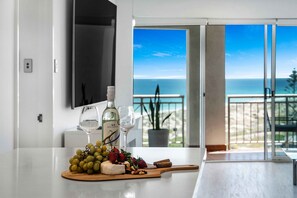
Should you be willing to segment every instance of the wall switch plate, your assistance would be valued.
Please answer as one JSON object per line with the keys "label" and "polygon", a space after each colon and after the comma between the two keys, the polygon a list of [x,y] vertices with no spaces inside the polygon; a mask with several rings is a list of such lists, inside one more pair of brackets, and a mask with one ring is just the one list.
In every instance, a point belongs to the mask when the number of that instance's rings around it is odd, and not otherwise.
{"label": "wall switch plate", "polygon": [[24,59],[24,72],[27,73],[32,73],[33,71],[33,60],[31,59]]}

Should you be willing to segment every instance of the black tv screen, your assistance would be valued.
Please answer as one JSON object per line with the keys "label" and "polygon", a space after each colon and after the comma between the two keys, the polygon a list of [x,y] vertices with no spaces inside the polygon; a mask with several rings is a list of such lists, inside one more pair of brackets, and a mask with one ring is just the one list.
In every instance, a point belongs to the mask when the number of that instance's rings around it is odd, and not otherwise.
{"label": "black tv screen", "polygon": [[106,100],[106,96],[107,86],[114,86],[115,82],[115,54],[116,32],[116,5],[115,5],[107,0],[74,0],[73,19],[73,53],[72,76],[72,108],[83,106],[100,102]]}

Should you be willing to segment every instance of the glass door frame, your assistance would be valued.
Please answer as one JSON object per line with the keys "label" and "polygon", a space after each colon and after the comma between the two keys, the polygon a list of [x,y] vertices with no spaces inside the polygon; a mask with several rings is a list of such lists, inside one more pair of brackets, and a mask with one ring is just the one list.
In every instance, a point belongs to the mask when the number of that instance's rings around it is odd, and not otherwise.
{"label": "glass door frame", "polygon": [[[282,26],[296,26],[296,23],[288,24],[284,20],[284,25],[278,24],[273,24],[272,27],[272,35],[271,58],[271,108],[271,159],[281,161],[279,160],[285,161],[289,160],[288,159],[286,155],[276,155],[275,136],[275,101],[276,95],[275,97],[276,89],[276,45],[277,27]],[[265,99],[264,104],[264,109],[267,108],[267,102]],[[267,73],[265,74],[264,72],[264,78],[266,77],[267,79]],[[267,131],[264,130],[264,134],[267,134]],[[268,149],[267,151],[266,155],[267,157]],[[264,84],[265,86],[265,81]],[[267,145],[267,140],[266,143]]]}
{"label": "glass door frame", "polygon": [[[274,24],[264,24],[264,59],[263,63],[264,69],[264,120],[264,160],[269,160],[274,159],[275,155],[275,140],[274,142],[275,136],[274,137],[275,131],[275,87],[276,65],[276,25]],[[268,63],[267,59],[268,55],[268,25],[272,25],[271,39],[272,37],[271,48],[271,63],[270,67],[271,71],[271,78],[270,89],[268,86]],[[271,153],[272,151],[271,159],[269,158],[268,143],[268,129],[270,128],[271,132]],[[270,99],[271,107],[271,120],[269,119],[267,103],[268,103],[268,98]],[[268,125],[271,126],[268,128]]]}
{"label": "glass door frame", "polygon": [[[264,25],[264,160],[282,160],[286,158],[279,156],[276,155],[275,138],[275,99],[276,77],[276,24],[270,24],[271,26],[271,63],[270,67],[271,71],[271,77],[270,88],[268,88],[268,83],[267,76],[268,78],[267,69],[268,35],[268,24]],[[269,154],[268,147],[268,129],[267,125],[271,126],[270,127],[271,135],[271,159],[269,159],[268,154]],[[270,101],[270,113],[271,117],[269,120],[268,113],[268,107],[267,101],[269,97]],[[268,93],[268,90],[270,90],[270,93]]]}
{"label": "glass door frame", "polygon": [[268,42],[268,26],[266,25],[264,25],[264,160],[267,160],[268,158],[268,144],[267,133],[268,129],[267,125],[268,119],[268,114],[267,105],[268,93],[269,87],[268,89],[267,71],[267,60]]}
{"label": "glass door frame", "polygon": [[275,145],[275,92],[276,82],[275,84],[276,76],[276,24],[272,25],[272,36],[271,55],[271,156],[272,160],[275,160],[280,158],[276,156]]}

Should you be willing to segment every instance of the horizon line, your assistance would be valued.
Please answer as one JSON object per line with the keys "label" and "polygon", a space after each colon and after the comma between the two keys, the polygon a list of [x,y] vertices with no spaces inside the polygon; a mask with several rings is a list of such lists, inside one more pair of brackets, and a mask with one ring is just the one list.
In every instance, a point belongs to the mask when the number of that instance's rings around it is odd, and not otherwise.
{"label": "horizon line", "polygon": [[[134,78],[132,79],[143,80],[157,80],[161,79],[159,80],[164,80],[168,79],[168,80],[170,79],[171,80],[175,79],[173,80],[177,79],[175,80],[185,80],[188,78],[150,78],[146,77],[148,78]],[[225,80],[236,80],[251,79],[263,79],[264,81],[264,78],[256,77],[258,78],[225,78]],[[278,79],[287,79],[290,77],[285,78],[287,77],[281,77],[279,78],[275,78]],[[266,79],[270,79],[272,78],[268,78]]]}
{"label": "horizon line", "polygon": [[182,78],[173,78],[175,77],[171,78],[170,77],[166,78],[164,77],[156,78],[158,77],[151,78],[148,77],[144,78],[132,78],[135,79],[140,80],[138,79],[143,80],[152,80],[165,79],[165,80],[168,79],[174,79],[181,80],[179,79],[184,80],[186,79],[186,77]]}

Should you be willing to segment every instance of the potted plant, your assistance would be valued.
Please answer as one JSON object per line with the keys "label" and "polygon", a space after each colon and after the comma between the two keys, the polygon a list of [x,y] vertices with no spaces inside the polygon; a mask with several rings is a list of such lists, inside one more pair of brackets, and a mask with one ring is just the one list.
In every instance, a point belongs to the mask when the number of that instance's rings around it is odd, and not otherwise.
{"label": "potted plant", "polygon": [[149,121],[153,128],[148,130],[149,147],[167,147],[168,145],[169,133],[169,129],[167,129],[161,128],[166,120],[170,117],[172,113],[168,114],[164,119],[161,119],[160,112],[160,103],[161,105],[160,96],[160,89],[158,84],[155,91],[155,94],[154,99],[153,101],[151,97],[150,100],[149,105],[150,113],[145,106],[146,105],[143,106],[146,113],[147,113]]}

